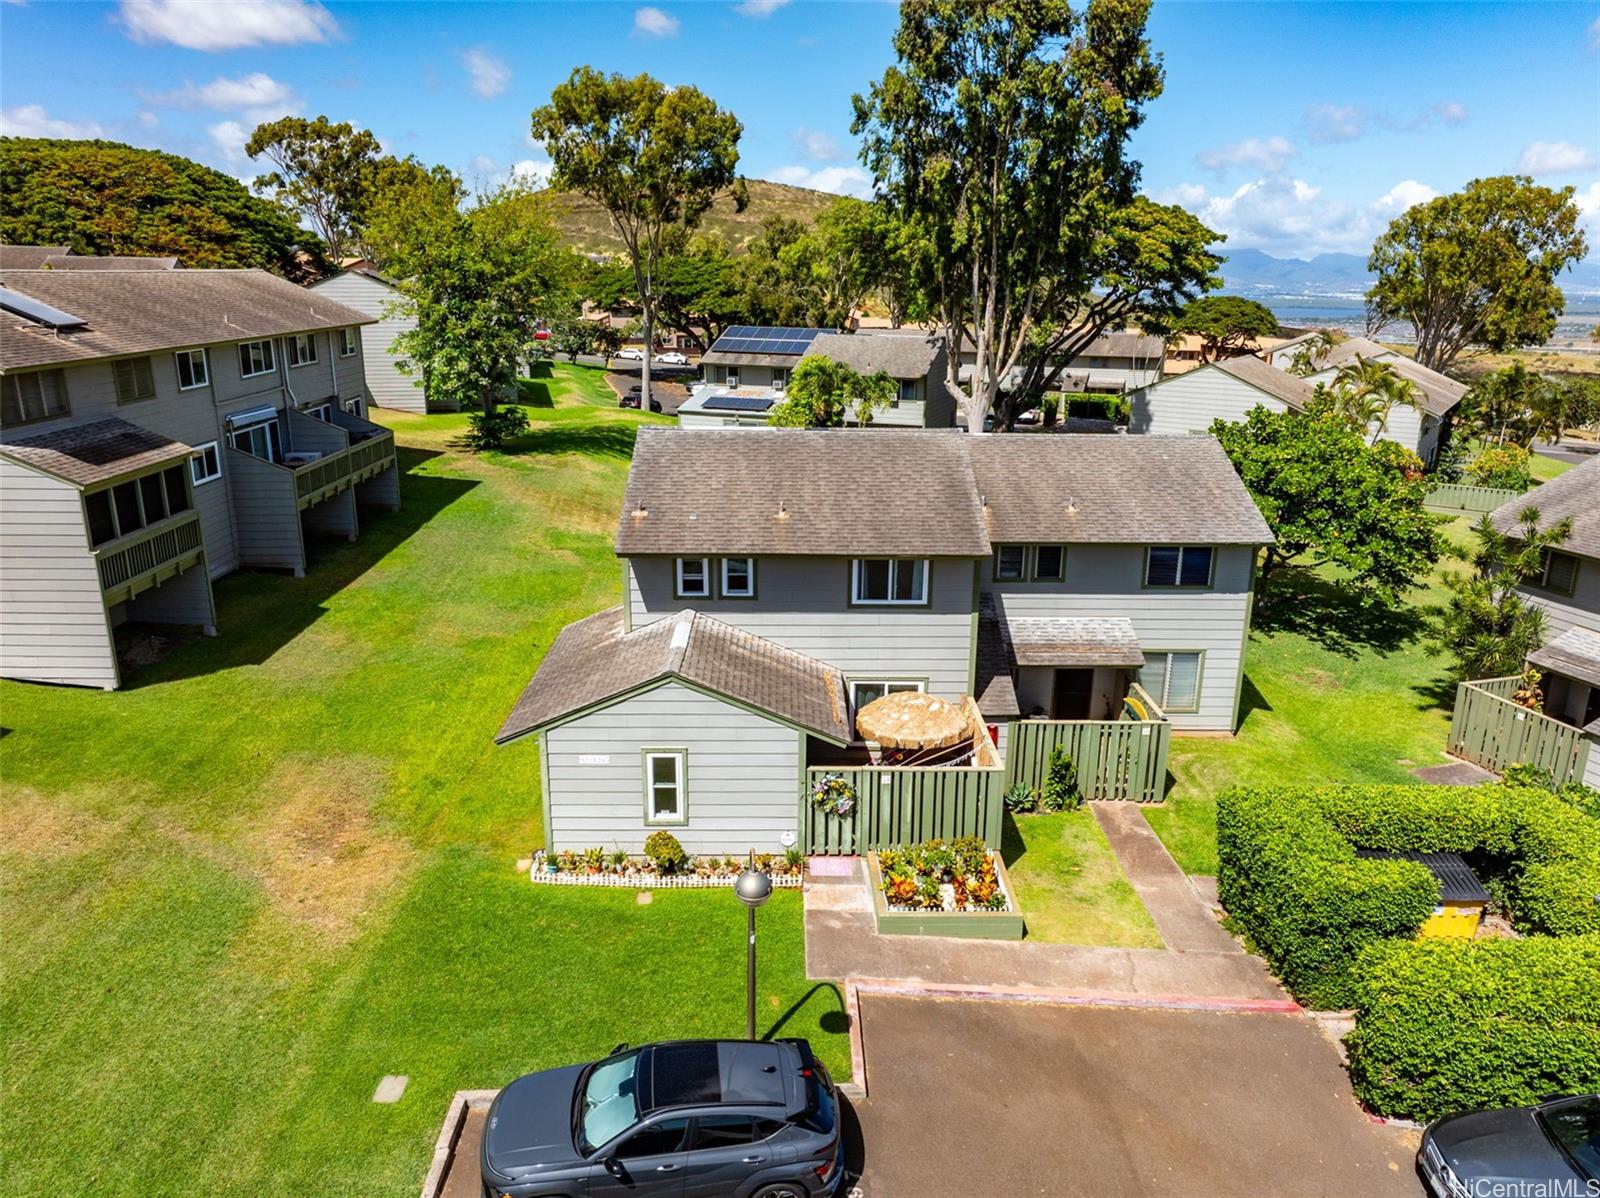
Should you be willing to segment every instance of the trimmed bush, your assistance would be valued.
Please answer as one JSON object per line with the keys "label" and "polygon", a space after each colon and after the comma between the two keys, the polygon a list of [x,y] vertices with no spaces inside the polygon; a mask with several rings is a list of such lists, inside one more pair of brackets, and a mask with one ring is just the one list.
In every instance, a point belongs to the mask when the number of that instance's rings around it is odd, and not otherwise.
{"label": "trimmed bush", "polygon": [[1600,936],[1511,940],[1390,942],[1365,948],[1353,971],[1358,1027],[1345,1038],[1356,1093],[1374,1112],[1425,1121],[1457,1110],[1529,1105],[1553,1094],[1600,1091]]}
{"label": "trimmed bush", "polygon": [[1412,938],[1440,899],[1437,884],[1422,866],[1407,862],[1358,859],[1355,848],[1455,852],[1474,856],[1509,906],[1514,924],[1523,932],[1563,936],[1600,932],[1600,823],[1545,791],[1507,787],[1367,786],[1363,787],[1235,789],[1220,796],[1218,805],[1219,893],[1225,907],[1297,999],[1314,1007],[1339,1008],[1354,1002],[1352,967],[1361,949],[1384,940]]}
{"label": "trimmed bush", "polygon": [[680,872],[688,863],[688,857],[679,840],[670,832],[660,830],[651,834],[645,841],[644,850],[646,856],[653,862],[660,873],[669,876]]}

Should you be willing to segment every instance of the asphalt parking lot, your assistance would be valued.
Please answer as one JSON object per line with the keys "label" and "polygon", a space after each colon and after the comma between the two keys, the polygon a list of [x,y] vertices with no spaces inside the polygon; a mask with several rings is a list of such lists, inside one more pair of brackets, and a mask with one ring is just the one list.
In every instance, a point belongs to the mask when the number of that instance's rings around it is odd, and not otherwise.
{"label": "asphalt parking lot", "polygon": [[1128,1009],[863,995],[860,1003],[869,1097],[855,1105],[851,1152],[856,1198],[1047,1195],[1076,1198],[1418,1198],[1423,1192],[1412,1167],[1417,1133],[1375,1124],[1356,1105],[1334,1047],[1310,1020],[1300,1015]]}

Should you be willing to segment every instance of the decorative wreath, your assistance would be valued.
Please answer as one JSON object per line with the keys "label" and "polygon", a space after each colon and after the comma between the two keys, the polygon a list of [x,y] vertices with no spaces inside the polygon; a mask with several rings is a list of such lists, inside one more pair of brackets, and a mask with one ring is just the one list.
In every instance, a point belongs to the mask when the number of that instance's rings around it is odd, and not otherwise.
{"label": "decorative wreath", "polygon": [[841,774],[829,773],[822,776],[813,788],[812,797],[815,807],[824,813],[842,816],[847,815],[852,811],[856,803],[856,794],[854,789]]}

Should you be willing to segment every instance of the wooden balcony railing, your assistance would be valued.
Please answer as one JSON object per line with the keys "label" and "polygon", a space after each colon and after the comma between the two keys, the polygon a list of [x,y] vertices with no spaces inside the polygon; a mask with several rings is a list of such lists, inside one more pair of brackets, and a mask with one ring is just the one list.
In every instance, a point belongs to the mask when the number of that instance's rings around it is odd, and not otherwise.
{"label": "wooden balcony railing", "polygon": [[391,431],[383,429],[368,438],[295,469],[295,484],[298,506],[302,509],[381,472],[395,463],[394,439]]}
{"label": "wooden balcony railing", "polygon": [[202,532],[198,514],[192,510],[102,545],[93,551],[99,573],[103,593],[107,603],[120,602],[193,564],[203,553]]}

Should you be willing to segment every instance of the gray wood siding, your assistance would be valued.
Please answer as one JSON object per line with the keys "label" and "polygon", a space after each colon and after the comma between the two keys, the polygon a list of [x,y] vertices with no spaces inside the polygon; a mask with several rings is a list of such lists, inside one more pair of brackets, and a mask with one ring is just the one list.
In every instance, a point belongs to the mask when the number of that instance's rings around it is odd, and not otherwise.
{"label": "gray wood siding", "polygon": [[[1379,438],[1397,443],[1419,454],[1430,465],[1437,450],[1437,421],[1427,436],[1423,435],[1424,414],[1419,408],[1398,406],[1389,413],[1386,430]],[[1337,368],[1328,368],[1306,377],[1305,382],[1313,387],[1321,383],[1331,387],[1338,373]],[[1369,425],[1367,432],[1369,440],[1378,433],[1375,425]]]}
{"label": "gray wood siding", "polygon": [[404,374],[398,367],[393,343],[401,333],[415,327],[415,319],[387,314],[390,303],[400,298],[399,292],[366,275],[347,272],[315,284],[312,290],[326,294],[331,300],[379,318],[376,324],[363,326],[361,333],[366,385],[372,402],[384,407],[420,413],[428,410],[420,376]]}
{"label": "gray wood siding", "polygon": [[1600,789],[1600,737],[1586,737],[1589,743],[1589,753],[1583,779],[1585,785],[1595,789]]}
{"label": "gray wood siding", "polygon": [[1600,633],[1600,559],[1580,557],[1574,592],[1571,596],[1556,595],[1533,587],[1519,587],[1519,593],[1544,611],[1547,625],[1546,640],[1550,639],[1569,628],[1576,626]]}
{"label": "gray wood siding", "polygon": [[961,558],[930,563],[929,606],[852,606],[848,603],[850,558],[774,557],[757,559],[756,599],[674,599],[674,558],[636,557],[628,559],[628,597],[633,628],[688,608],[702,612],[833,665],[852,678],[923,678],[930,693],[953,698],[969,693],[973,623],[973,562]]}
{"label": "gray wood siding", "polygon": [[691,854],[741,854],[753,848],[761,852],[783,852],[782,833],[797,833],[800,737],[794,729],[670,681],[658,687],[544,733],[540,750],[545,754],[551,848],[576,850],[597,845],[638,854],[655,826],[646,824],[643,749],[680,749],[686,751],[686,823],[665,826]]}
{"label": "gray wood siding", "polygon": [[305,554],[293,472],[287,468],[230,448],[223,448],[223,471],[233,503],[241,564],[290,569],[300,576],[305,568]]}
{"label": "gray wood siding", "polygon": [[0,458],[0,677],[110,688],[118,685],[118,671],[96,564],[90,552],[79,492],[72,486],[21,465]]}
{"label": "gray wood siding", "polygon": [[1251,386],[1220,371],[1202,368],[1132,393],[1129,432],[1136,433],[1188,435],[1206,433],[1214,420],[1221,419],[1231,423],[1242,421],[1253,408],[1259,405],[1275,412],[1286,411],[1286,405]]}
{"label": "gray wood siding", "polygon": [[113,622],[118,623],[123,619],[152,623],[200,626],[214,630],[215,620],[212,592],[205,570],[194,567],[118,606]]}
{"label": "gray wood siding", "polygon": [[1143,588],[1144,548],[1139,546],[1071,545],[1067,550],[1064,581],[1048,583],[995,582],[985,567],[981,588],[994,596],[997,608],[1009,617],[1128,617],[1145,651],[1204,651],[1199,711],[1169,714],[1175,729],[1232,731],[1235,720],[1235,704],[1251,600],[1252,550],[1247,547],[1218,547],[1213,588],[1208,590],[1160,590]]}

